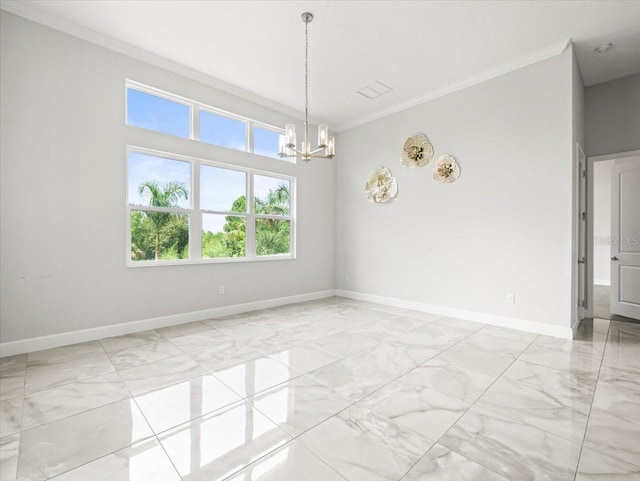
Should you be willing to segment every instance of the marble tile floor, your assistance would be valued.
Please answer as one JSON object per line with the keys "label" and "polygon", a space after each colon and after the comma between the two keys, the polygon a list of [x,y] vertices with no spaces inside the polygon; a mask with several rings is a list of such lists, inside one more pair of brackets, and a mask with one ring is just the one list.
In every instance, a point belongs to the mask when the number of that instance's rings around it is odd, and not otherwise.
{"label": "marble tile floor", "polygon": [[623,481],[640,480],[640,325],[599,319],[584,321],[571,341],[341,298],[331,298],[52,349],[0,359],[0,481],[76,480],[179,481],[438,481]]}

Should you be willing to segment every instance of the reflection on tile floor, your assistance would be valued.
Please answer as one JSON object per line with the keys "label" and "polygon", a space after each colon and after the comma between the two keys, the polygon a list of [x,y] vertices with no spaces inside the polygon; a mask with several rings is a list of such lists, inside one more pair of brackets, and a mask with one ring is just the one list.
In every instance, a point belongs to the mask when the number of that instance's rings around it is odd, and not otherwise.
{"label": "reflection on tile floor", "polygon": [[640,480],[640,325],[595,319],[582,322],[573,342],[419,312],[339,298],[321,300],[159,329],[0,359],[0,481],[93,480],[162,481],[166,480],[291,481],[474,481],[591,481]]}

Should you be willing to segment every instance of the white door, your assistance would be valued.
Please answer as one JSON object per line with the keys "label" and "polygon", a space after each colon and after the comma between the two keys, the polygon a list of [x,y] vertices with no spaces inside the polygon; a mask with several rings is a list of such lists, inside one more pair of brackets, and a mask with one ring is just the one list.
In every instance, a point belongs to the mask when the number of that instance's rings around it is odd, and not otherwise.
{"label": "white door", "polygon": [[640,156],[618,162],[612,167],[611,238],[611,313],[620,315],[640,320]]}

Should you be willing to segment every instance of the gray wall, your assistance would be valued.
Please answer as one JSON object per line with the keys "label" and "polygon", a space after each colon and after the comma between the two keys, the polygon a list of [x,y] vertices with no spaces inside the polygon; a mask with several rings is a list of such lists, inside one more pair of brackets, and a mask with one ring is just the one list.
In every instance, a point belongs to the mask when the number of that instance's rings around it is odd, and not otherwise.
{"label": "gray wall", "polygon": [[[289,117],[163,70],[2,11],[1,20],[1,206],[0,242],[1,286],[0,336],[4,342],[190,312],[223,306],[334,289],[335,281],[335,162],[327,160],[293,164],[152,133],[131,132],[125,128],[125,78],[138,81],[270,124],[284,126]],[[197,157],[297,176],[298,254],[297,260],[225,264],[138,268],[126,268],[125,145],[129,142],[139,145],[152,137],[168,152],[184,152]],[[225,285],[226,295],[217,295],[220,284]]]}
{"label": "gray wall", "polygon": [[640,149],[640,74],[636,74],[586,88],[586,128],[587,156],[594,156],[635,150]]}
{"label": "gray wall", "polygon": [[[573,55],[570,48],[561,55],[341,133],[337,170],[337,289],[462,310],[567,328],[571,325],[572,303],[572,197],[574,141],[581,137],[579,123],[573,126],[573,110],[580,111],[580,93],[574,100]],[[399,196],[389,204],[372,205],[365,199],[364,186],[368,173],[380,163],[390,168],[399,183]],[[400,153],[405,139],[416,132],[424,132],[434,144],[436,156],[426,168],[406,169],[399,164]],[[431,181],[434,159],[447,152],[458,159],[462,176],[454,184],[438,184]],[[506,293],[515,293],[516,304],[506,304]]]}

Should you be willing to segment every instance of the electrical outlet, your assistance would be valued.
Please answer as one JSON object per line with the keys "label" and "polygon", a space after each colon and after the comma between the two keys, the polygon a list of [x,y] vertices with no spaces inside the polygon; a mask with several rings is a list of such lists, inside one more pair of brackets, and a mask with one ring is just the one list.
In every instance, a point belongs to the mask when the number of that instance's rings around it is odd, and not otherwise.
{"label": "electrical outlet", "polygon": [[344,280],[347,281],[349,281],[350,277],[349,278],[349,274],[345,274],[344,276]]}
{"label": "electrical outlet", "polygon": [[225,293],[225,289],[223,285],[222,285],[220,286],[219,287],[219,294],[222,295]]}
{"label": "electrical outlet", "polygon": [[515,302],[515,294],[513,293],[508,293],[506,302],[510,304],[514,304]]}

